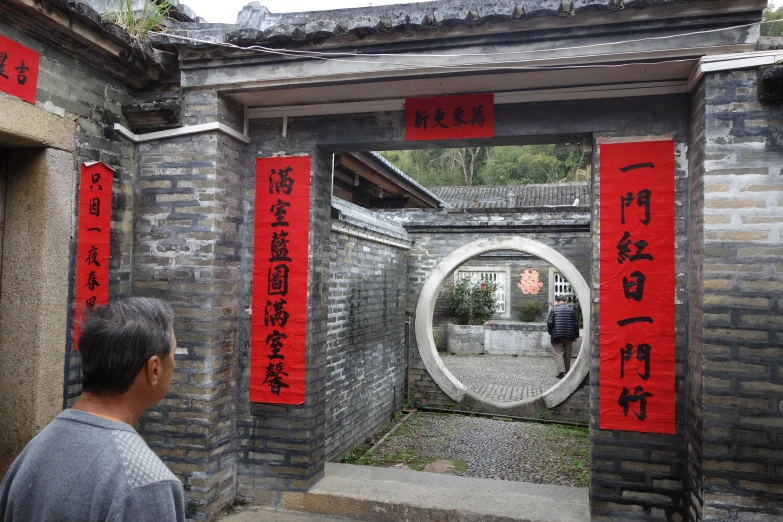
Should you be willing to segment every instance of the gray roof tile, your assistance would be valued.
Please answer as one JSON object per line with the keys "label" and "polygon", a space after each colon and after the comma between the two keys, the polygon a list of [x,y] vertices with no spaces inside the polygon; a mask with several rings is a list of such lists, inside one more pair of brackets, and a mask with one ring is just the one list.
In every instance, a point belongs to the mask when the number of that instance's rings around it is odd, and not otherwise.
{"label": "gray roof tile", "polygon": [[562,184],[512,185],[501,186],[437,187],[428,188],[431,192],[447,203],[449,208],[484,208],[491,209],[560,206],[572,206],[578,198],[578,206],[583,207],[590,204],[589,183],[564,183]]}

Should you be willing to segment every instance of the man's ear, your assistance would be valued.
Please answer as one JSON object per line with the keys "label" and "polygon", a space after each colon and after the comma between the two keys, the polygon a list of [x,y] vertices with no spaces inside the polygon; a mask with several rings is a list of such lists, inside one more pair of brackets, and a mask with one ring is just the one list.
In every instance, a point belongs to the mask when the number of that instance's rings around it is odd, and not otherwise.
{"label": "man's ear", "polygon": [[161,375],[162,369],[162,361],[159,356],[155,355],[148,359],[145,365],[145,370],[147,382],[149,386],[156,386],[158,383]]}

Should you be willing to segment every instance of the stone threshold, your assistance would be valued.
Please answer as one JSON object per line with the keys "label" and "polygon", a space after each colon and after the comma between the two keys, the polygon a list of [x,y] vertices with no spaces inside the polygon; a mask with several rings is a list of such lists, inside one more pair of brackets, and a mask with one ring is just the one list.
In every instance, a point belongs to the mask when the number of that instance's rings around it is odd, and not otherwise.
{"label": "stone threshold", "polygon": [[324,477],[306,493],[290,492],[283,493],[283,508],[293,510],[377,522],[398,522],[404,520],[415,520],[419,522],[473,522],[477,520],[484,522],[582,522],[590,519],[589,494],[587,488],[581,488],[452,476],[432,473],[391,468],[383,468],[345,464],[327,463]]}

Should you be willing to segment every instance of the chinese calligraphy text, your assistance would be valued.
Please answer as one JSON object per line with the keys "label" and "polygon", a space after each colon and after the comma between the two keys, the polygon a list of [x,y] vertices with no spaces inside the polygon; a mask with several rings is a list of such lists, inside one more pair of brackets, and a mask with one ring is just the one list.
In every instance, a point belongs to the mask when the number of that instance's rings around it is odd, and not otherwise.
{"label": "chinese calligraphy text", "polygon": [[443,139],[483,138],[494,136],[494,94],[479,94],[469,95],[417,98],[406,99],[405,105],[406,115],[406,140],[411,141]]}
{"label": "chinese calligraphy text", "polygon": [[38,53],[5,37],[0,36],[0,91],[19,98],[27,102],[34,104],[36,100],[37,85],[40,57]]}
{"label": "chinese calligraphy text", "polygon": [[299,405],[304,404],[306,369],[305,365],[310,203],[310,157],[259,158],[256,163],[256,184],[253,281],[251,327],[250,402],[256,402]]}
{"label": "chinese calligraphy text", "polygon": [[74,349],[78,349],[79,326],[84,310],[106,304],[109,297],[110,235],[111,221],[113,171],[103,163],[96,163],[89,165],[83,165],[80,180],[78,235],[76,266]]}
{"label": "chinese calligraphy text", "polygon": [[668,140],[632,143],[602,144],[600,150],[600,427],[604,429],[675,434],[675,242],[674,143]]}

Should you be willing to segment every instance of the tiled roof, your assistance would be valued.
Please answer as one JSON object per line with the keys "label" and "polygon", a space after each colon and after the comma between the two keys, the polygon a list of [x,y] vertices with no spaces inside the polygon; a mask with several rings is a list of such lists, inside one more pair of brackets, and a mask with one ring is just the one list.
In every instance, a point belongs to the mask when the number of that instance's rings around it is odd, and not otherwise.
{"label": "tiled roof", "polygon": [[424,193],[430,196],[439,203],[443,207],[448,206],[444,201],[431,191],[421,185],[415,180],[404,173],[404,172],[389,161],[378,152],[373,151],[368,153],[384,165],[402,179]]}
{"label": "tiled roof", "polygon": [[500,186],[432,187],[428,189],[447,203],[449,208],[484,208],[491,209],[560,206],[573,206],[578,199],[578,206],[583,207],[589,204],[589,187],[587,183],[564,183],[562,184],[512,185]]}
{"label": "tiled roof", "polygon": [[[438,0],[426,2],[344,9],[291,13],[272,13],[258,1],[247,4],[240,13],[234,26],[214,24],[183,24],[178,27],[181,31],[205,31],[201,38],[211,41],[227,41],[232,43],[304,41],[319,40],[353,34],[361,36],[396,31],[428,30],[441,27],[472,26],[490,23],[522,21],[542,17],[569,17],[586,13],[647,9],[664,9],[673,4],[690,4],[706,0],[470,0]],[[210,26],[215,29],[214,34],[208,34]],[[657,17],[651,12],[651,18]]]}

